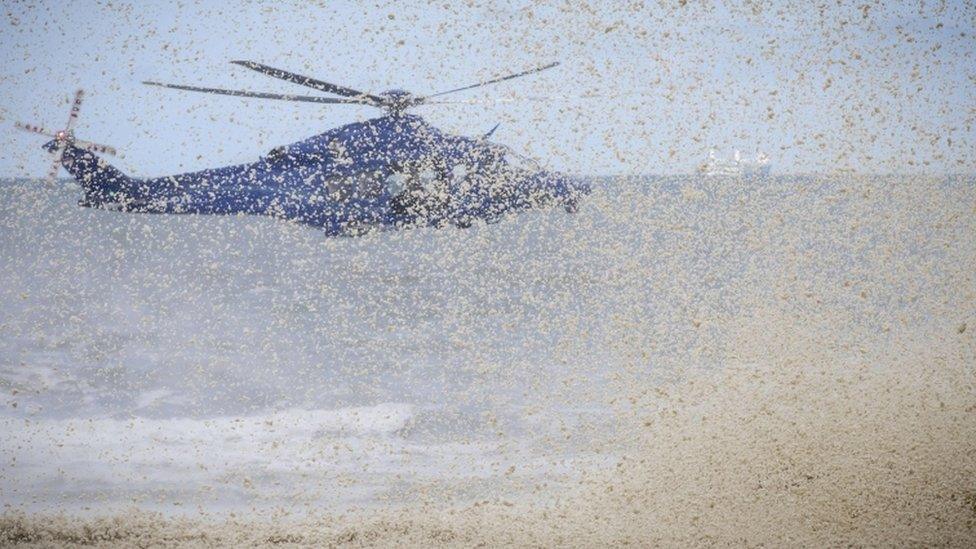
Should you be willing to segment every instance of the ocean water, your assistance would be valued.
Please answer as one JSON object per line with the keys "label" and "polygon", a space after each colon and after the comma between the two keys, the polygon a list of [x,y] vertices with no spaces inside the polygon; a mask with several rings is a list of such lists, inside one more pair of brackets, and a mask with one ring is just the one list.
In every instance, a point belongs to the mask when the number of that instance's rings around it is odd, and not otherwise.
{"label": "ocean water", "polygon": [[[603,178],[578,213],[534,212],[467,229],[418,230],[335,239],[305,227],[266,218],[139,215],[78,208],[76,185],[11,179],[0,183],[0,494],[5,513],[109,516],[134,510],[161,512],[160,518],[401,512],[423,508],[467,508],[475,504],[539,508],[558,505],[587,485],[626,491],[609,479],[637,459],[708,436],[723,437],[710,426],[776,393],[774,388],[747,384],[763,370],[771,381],[799,364],[837,368],[836,375],[799,382],[810,407],[794,410],[793,426],[825,417],[815,399],[851,390],[850,372],[895,370],[920,349],[945,348],[945,371],[971,372],[976,286],[973,282],[976,184],[972,178],[846,177],[782,177],[754,180],[683,177]],[[689,501],[706,501],[704,493],[682,493],[680,501],[648,486],[634,491],[628,505],[649,509],[669,503],[676,514]],[[712,405],[688,380],[718,380],[748,366],[761,369],[713,386],[708,395],[736,395]],[[953,441],[976,426],[976,420],[962,413],[952,421],[927,418]],[[972,396],[964,385],[953,401],[944,388],[932,393],[962,411]],[[661,457],[671,472],[702,457],[696,454]],[[745,476],[764,473],[740,472],[710,487],[713,496]],[[935,379],[929,354],[924,367],[904,379]],[[771,427],[760,440],[794,441]],[[668,409],[687,421],[668,431]],[[973,485],[951,493],[961,502],[976,492]],[[973,469],[963,458],[951,475]],[[846,417],[855,428],[866,412]],[[657,518],[661,526],[684,520]]]}
{"label": "ocean water", "polygon": [[[591,456],[573,451],[552,455],[534,448],[560,424],[573,423],[582,415],[600,422],[592,404],[569,399],[553,408],[535,406],[533,393],[548,392],[547,384],[601,353],[592,340],[575,334],[600,322],[581,313],[580,283],[599,274],[596,263],[566,251],[578,233],[572,216],[547,213],[526,215],[530,230],[514,221],[463,231],[420,231],[333,240],[313,229],[263,218],[124,215],[75,207],[77,190],[67,181],[51,189],[34,180],[3,184],[2,382],[8,401],[3,409],[5,474],[2,481],[5,503],[19,508],[80,510],[137,504],[168,510],[193,504],[222,509],[308,504],[343,507],[393,499],[446,477],[463,494],[497,493],[504,472],[518,462],[518,483],[538,476],[563,475]],[[587,346],[591,357],[574,356]]]}

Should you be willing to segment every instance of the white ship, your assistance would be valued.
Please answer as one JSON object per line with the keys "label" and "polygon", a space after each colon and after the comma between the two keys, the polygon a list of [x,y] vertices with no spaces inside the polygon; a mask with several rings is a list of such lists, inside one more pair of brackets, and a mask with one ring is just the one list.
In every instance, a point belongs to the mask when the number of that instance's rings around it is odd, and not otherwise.
{"label": "white ship", "polygon": [[700,173],[707,176],[744,177],[764,177],[769,175],[771,167],[769,157],[764,153],[758,152],[753,160],[743,159],[739,150],[735,150],[733,159],[717,158],[715,149],[710,149],[707,162],[699,168]]}

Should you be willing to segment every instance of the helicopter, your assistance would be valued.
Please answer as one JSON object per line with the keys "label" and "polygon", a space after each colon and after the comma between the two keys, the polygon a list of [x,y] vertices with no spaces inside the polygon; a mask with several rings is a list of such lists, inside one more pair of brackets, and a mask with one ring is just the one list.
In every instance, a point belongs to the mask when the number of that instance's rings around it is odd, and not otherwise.
{"label": "helicopter", "polygon": [[329,235],[356,236],[375,230],[453,226],[465,229],[478,219],[491,224],[508,215],[536,208],[561,207],[572,214],[591,189],[586,181],[542,169],[536,162],[490,140],[498,125],[479,137],[466,137],[442,131],[407,110],[422,105],[465,102],[441,100],[442,96],[533,74],[557,66],[558,62],[428,95],[417,95],[398,89],[372,94],[250,61],[231,61],[236,65],[334,96],[281,94],[192,86],[145,81],[146,85],[178,90],[240,97],[327,104],[369,105],[384,110],[382,116],[338,127],[294,143],[275,147],[253,162],[161,177],[137,178],[125,174],[94,153],[119,155],[113,147],[76,139],[73,131],[84,93],[77,91],[66,128],[55,133],[35,125],[18,123],[16,127],[53,138],[43,146],[54,156],[49,181],[54,179],[62,165],[82,187],[81,206],[126,212],[164,214],[263,215],[320,228]]}

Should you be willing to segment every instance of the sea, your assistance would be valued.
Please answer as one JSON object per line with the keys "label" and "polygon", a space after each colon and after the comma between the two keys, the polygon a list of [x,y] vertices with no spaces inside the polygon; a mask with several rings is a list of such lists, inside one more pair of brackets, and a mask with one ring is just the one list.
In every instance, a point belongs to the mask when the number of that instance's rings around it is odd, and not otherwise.
{"label": "sea", "polygon": [[[525,213],[468,228],[419,229],[336,238],[290,222],[261,217],[129,214],[79,207],[80,190],[72,181],[0,180],[0,514],[100,517],[147,511],[162,520],[204,516],[217,519],[295,514],[339,516],[407,509],[558,506],[601,478],[611,478],[648,448],[683,448],[731,408],[705,413],[704,397],[733,384],[727,379],[704,394],[687,389],[688,380],[714,380],[749,367],[788,369],[800,363],[857,365],[862,375],[894,368],[915,349],[947,348],[942,364],[965,369],[976,329],[976,177],[838,175],[748,179],[663,176],[593,177],[595,192],[572,215],[560,209]],[[976,422],[965,414],[942,424],[954,445]],[[751,406],[773,389],[759,384],[724,405]],[[636,508],[656,508],[641,497],[668,503],[668,490],[635,491]],[[671,412],[689,421],[649,439],[640,433],[669,420]],[[804,394],[827,397],[839,391],[828,374]],[[773,440],[793,440],[780,421],[760,430]],[[793,427],[827,413],[814,406],[791,417]],[[914,414],[939,405],[922,400],[892,409]],[[964,411],[968,390],[953,398],[940,388],[939,398]],[[701,456],[670,455],[674,468]],[[760,466],[750,487],[773,473]],[[706,492],[720,495],[728,484],[712,483]],[[972,471],[974,462],[959,458],[960,471]],[[776,461],[748,458],[756,466]]]}

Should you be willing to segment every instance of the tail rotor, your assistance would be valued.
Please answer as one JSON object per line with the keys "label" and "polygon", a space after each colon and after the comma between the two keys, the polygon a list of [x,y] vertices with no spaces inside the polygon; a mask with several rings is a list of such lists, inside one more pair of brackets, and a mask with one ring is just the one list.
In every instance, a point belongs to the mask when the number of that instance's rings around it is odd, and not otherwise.
{"label": "tail rotor", "polygon": [[121,156],[113,147],[76,139],[74,135],[73,128],[77,120],[84,94],[83,90],[78,89],[75,94],[68,120],[64,129],[57,131],[52,131],[36,125],[16,122],[14,127],[33,133],[46,136],[53,139],[52,164],[47,176],[47,182],[53,185],[61,166],[61,162],[68,145],[96,152],[117,156]]}

